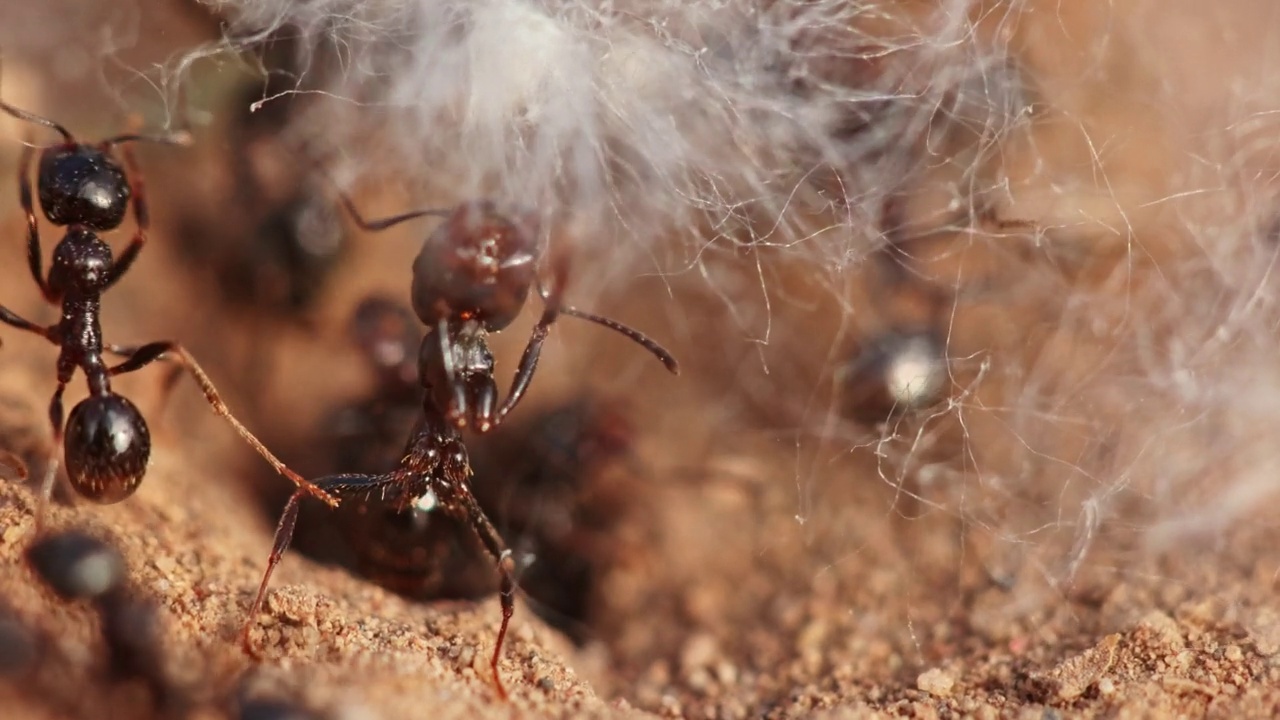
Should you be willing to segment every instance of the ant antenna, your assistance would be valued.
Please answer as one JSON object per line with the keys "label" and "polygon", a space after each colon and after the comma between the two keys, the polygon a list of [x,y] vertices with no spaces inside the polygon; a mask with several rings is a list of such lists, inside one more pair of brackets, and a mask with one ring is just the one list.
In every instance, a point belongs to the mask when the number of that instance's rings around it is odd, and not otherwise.
{"label": "ant antenna", "polygon": [[[627,337],[651,353],[674,375],[680,375],[679,363],[672,354],[655,341],[637,330],[614,320],[570,306],[561,304],[558,298],[560,292],[555,292],[555,297],[548,293],[539,278],[537,282],[537,291],[544,304],[554,303],[553,307],[548,307],[549,312],[571,316],[606,327]],[[567,259],[562,257],[556,268],[556,282],[562,285],[567,274]]]}
{"label": "ant antenna", "polygon": [[360,213],[353,202],[323,165],[321,158],[315,157],[312,162],[317,174],[325,180],[333,189],[340,203],[356,225],[364,231],[375,232],[386,230],[407,221],[427,216],[438,217],[448,217],[453,211],[449,208],[431,208],[412,211],[376,220],[366,220]]}
{"label": "ant antenna", "polygon": [[185,147],[192,143],[192,134],[186,130],[179,130],[160,135],[150,135],[131,133],[118,136],[104,140],[101,144],[103,148],[109,148],[116,145],[133,142],[148,142]]}
{"label": "ant antenna", "polygon": [[366,231],[380,231],[388,229],[407,221],[427,216],[446,217],[451,214],[452,209],[425,209],[413,211],[381,219],[369,221],[364,219],[359,213],[351,199],[344,193],[339,190],[338,197],[341,203],[358,227]]}
{"label": "ant antenna", "polygon": [[[57,131],[67,143],[75,143],[75,138],[65,127],[52,120],[15,107],[3,101],[0,101],[0,110],[17,119]],[[0,63],[4,57],[0,55]]]}
{"label": "ant antenna", "polygon": [[666,350],[656,342],[639,331],[611,319],[580,310],[571,306],[559,306],[559,313],[598,324],[624,335],[650,352],[674,375],[680,375],[680,368],[677,360]]}

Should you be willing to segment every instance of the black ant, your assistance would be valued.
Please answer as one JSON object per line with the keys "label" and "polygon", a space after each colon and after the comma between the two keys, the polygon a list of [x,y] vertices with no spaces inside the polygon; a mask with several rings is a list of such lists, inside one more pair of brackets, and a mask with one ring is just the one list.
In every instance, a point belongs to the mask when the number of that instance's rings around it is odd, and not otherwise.
{"label": "black ant", "polygon": [[90,601],[100,618],[102,634],[106,645],[109,672],[116,679],[143,681],[150,692],[156,708],[166,715],[183,716],[191,703],[187,690],[174,683],[165,670],[157,609],[151,601],[135,597],[129,586],[125,561],[117,549],[94,535],[78,530],[69,530],[55,534],[42,536],[26,550],[27,561],[39,578],[64,601]]}
{"label": "black ant", "polygon": [[[515,317],[535,279],[535,235],[526,215],[514,221],[498,213],[491,202],[470,202],[448,213],[445,224],[428,238],[414,266],[411,300],[418,318],[428,327],[417,354],[417,379],[425,391],[418,419],[397,467],[386,472],[333,474],[314,480],[316,487],[339,496],[375,496],[399,513],[437,513],[469,527],[498,566],[502,620],[490,665],[497,690],[506,697],[497,666],[514,607],[515,566],[511,553],[470,490],[472,470],[459,430],[470,417],[477,428],[488,430],[503,419],[527,387],[549,327],[560,312],[580,316],[622,332],[654,353],[673,373],[679,370],[674,358],[652,340],[616,322],[561,306],[560,297],[567,267],[560,262],[553,292],[543,296],[546,307],[533,333],[507,401],[497,413],[492,356],[486,344],[487,333],[507,326]],[[251,654],[250,631],[263,603],[271,574],[291,541],[305,489],[295,491],[282,510],[268,564],[241,637],[245,650]],[[364,230],[382,230],[410,218],[442,211],[421,211],[373,222],[364,221],[344,195],[341,201]]]}
{"label": "black ant", "polygon": [[[679,374],[679,364],[669,352],[641,333],[619,322],[561,304],[562,281],[547,295],[537,275],[540,224],[531,210],[502,213],[494,202],[486,200],[465,202],[451,209],[423,209],[377,220],[365,220],[346,195],[339,195],[342,203],[362,231],[382,231],[423,216],[443,217],[444,221],[426,238],[413,264],[411,299],[413,309],[428,330],[427,338],[436,349],[422,353],[428,386],[447,421],[460,429],[469,426],[484,434],[501,423],[525,394],[536,368],[549,328],[561,314],[577,317],[617,331],[650,351],[674,374]],[[487,340],[489,334],[504,329],[517,318],[535,284],[544,302],[544,312],[531,333],[505,401],[498,407],[498,392],[493,374],[494,362]],[[562,259],[557,273],[563,281],[568,269]]]}
{"label": "black ant", "polygon": [[[55,390],[48,410],[55,443],[40,492],[36,523],[38,528],[52,492],[60,451],[64,451],[67,474],[78,494],[101,504],[115,503],[130,497],[143,479],[150,456],[150,432],[140,410],[128,399],[112,391],[109,378],[141,369],[161,358],[179,363],[197,381],[215,413],[227,420],[240,435],[278,471],[308,493],[336,506],[336,500],[287,468],[231,414],[204,371],[183,346],[171,341],[154,342],[134,348],[103,343],[99,314],[102,294],[115,285],[133,264],[147,241],[149,215],[143,180],[130,146],[134,141],[186,146],[191,137],[185,131],[166,135],[123,134],[94,144],[80,142],[59,123],[0,102],[0,110],[18,119],[59,132],[63,141],[43,149],[38,164],[38,191],[41,208],[49,221],[68,230],[55,248],[47,279],[42,276],[42,252],[29,175],[34,147],[28,142],[22,154],[19,172],[20,200],[28,221],[28,267],[46,301],[62,306],[62,319],[47,328],[39,326],[0,306],[0,322],[37,334],[60,347]],[[131,205],[137,226],[131,243],[117,258],[97,233],[118,229]],[[73,407],[64,427],[62,395],[78,367],[86,376],[90,396]],[[102,358],[104,351],[126,359],[109,367]],[[123,155],[128,174],[111,152],[118,149]]]}
{"label": "black ant", "polygon": [[410,428],[420,411],[423,389],[418,379],[418,353],[424,333],[412,312],[398,302],[382,296],[370,296],[361,301],[352,315],[349,325],[350,340],[360,352],[374,382],[373,390],[365,399],[340,408],[326,420],[324,433],[333,451],[333,471],[348,472],[360,469],[391,469],[400,457],[405,432]]}

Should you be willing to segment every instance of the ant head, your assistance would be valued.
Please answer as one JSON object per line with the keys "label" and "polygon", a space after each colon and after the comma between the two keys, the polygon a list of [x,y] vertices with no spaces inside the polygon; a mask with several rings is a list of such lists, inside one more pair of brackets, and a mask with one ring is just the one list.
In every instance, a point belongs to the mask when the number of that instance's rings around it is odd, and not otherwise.
{"label": "ant head", "polygon": [[498,392],[494,379],[494,358],[487,344],[487,332],[478,320],[467,320],[459,326],[448,325],[448,336],[441,338],[439,328],[435,328],[424,337],[419,351],[419,370],[421,383],[428,391],[428,401],[444,414],[445,421],[459,429],[470,426],[481,432],[486,432],[492,427],[497,405]]}
{"label": "ant head", "polygon": [[125,397],[113,393],[101,396],[92,396],[80,402],[72,409],[66,426],[65,445],[65,459],[68,475],[77,493],[99,504],[110,504],[122,501],[133,494],[144,476],[150,455],[150,437],[146,421],[137,407]]}
{"label": "ant head", "polygon": [[123,222],[132,192],[126,173],[105,147],[76,143],[65,143],[44,150],[40,158],[38,174],[38,192],[41,207],[50,222],[62,226],[78,224],[100,232],[113,230]]}
{"label": "ant head", "polygon": [[44,582],[59,596],[66,600],[92,599],[101,597],[118,589],[126,579],[126,565],[120,553],[108,543],[83,531],[70,530],[40,538],[29,547],[26,553],[27,561]]}
{"label": "ant head", "polygon": [[113,264],[113,257],[110,247],[92,231],[81,227],[72,227],[55,249],[50,272],[50,285],[61,293],[73,291],[83,294],[92,294],[104,289]]}
{"label": "ant head", "polygon": [[422,333],[420,326],[411,312],[400,303],[386,298],[376,296],[367,298],[358,305],[351,321],[350,330],[353,341],[360,349],[385,386],[411,386],[417,378],[418,365],[415,353],[421,343]]}
{"label": "ant head", "polygon": [[523,211],[510,214],[500,213],[494,202],[482,200],[460,204],[428,237],[414,263],[411,296],[414,310],[425,325],[433,326],[441,319],[477,319],[490,331],[500,330],[510,324],[520,312],[536,277],[539,224],[532,213]]}

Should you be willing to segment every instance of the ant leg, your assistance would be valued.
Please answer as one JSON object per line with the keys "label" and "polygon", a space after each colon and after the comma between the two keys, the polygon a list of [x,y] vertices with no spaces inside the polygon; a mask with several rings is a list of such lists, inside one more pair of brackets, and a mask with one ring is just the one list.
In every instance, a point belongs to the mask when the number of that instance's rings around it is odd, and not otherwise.
{"label": "ant leg", "polygon": [[40,335],[54,344],[58,344],[54,335],[57,325],[49,328],[42,327],[25,319],[9,310],[3,306],[0,306],[0,321],[13,327]]}
{"label": "ant leg", "polygon": [[21,206],[25,213],[28,227],[27,250],[29,268],[32,275],[46,301],[53,303],[57,300],[42,273],[43,266],[42,251],[36,213],[35,213],[30,176],[34,152],[28,135],[28,142],[24,146],[19,162],[18,181]]}
{"label": "ant leg", "polygon": [[481,432],[496,427],[519,402],[527,390],[535,372],[542,348],[551,326],[560,315],[559,289],[562,285],[558,283],[550,298],[544,298],[544,312],[533,329],[516,371],[506,398],[494,417],[492,423],[486,427],[476,428]]}
{"label": "ant leg", "polygon": [[[274,537],[273,547],[268,559],[268,563],[254,600],[251,606],[241,635],[242,647],[246,654],[255,655],[250,639],[250,633],[263,604],[270,578],[290,544],[297,522],[300,502],[305,496],[305,490],[299,489],[293,493],[283,509]],[[372,475],[350,474],[323,477],[316,480],[315,485],[325,491],[340,494],[344,492],[359,491],[369,492],[379,486],[389,484],[396,480],[391,475]]]}
{"label": "ant leg", "polygon": [[128,171],[128,182],[132,196],[132,204],[137,227],[130,243],[114,262],[102,290],[108,289],[118,282],[130,268],[146,243],[150,220],[149,207],[146,197],[146,186],[144,178],[131,147],[127,145],[120,148]]}
{"label": "ant leg", "polygon": [[[515,564],[510,550],[469,491],[464,487],[459,491],[463,494],[462,501],[462,511],[458,516],[460,520],[468,523],[489,554],[495,559],[501,582],[500,591],[500,599],[502,611],[502,620],[493,655],[490,663],[494,682],[503,700],[508,699],[508,694],[499,674],[499,662],[511,619],[514,613],[515,573]],[[454,486],[454,492],[459,492],[458,486]]]}
{"label": "ant leg", "polygon": [[555,267],[556,282],[550,294],[545,292],[540,279],[537,288],[544,305],[543,314],[533,329],[516,371],[506,398],[494,417],[490,429],[500,424],[525,394],[535,372],[542,348],[552,323],[556,321],[562,309],[562,290],[568,275],[568,263],[567,256],[561,256]]}
{"label": "ant leg", "polygon": [[366,220],[359,212],[350,198],[344,193],[338,192],[338,199],[355,224],[362,230],[375,232],[389,229],[406,221],[427,216],[446,217],[452,211],[444,209],[426,209],[409,212],[377,220]]}
{"label": "ant leg", "polygon": [[60,378],[49,407],[49,417],[53,430],[53,447],[49,455],[44,476],[39,491],[35,516],[35,529],[37,536],[42,529],[47,508],[51,500],[53,489],[63,452],[63,431],[64,415],[62,398],[68,381]]}
{"label": "ant leg", "polygon": [[0,465],[13,470],[14,474],[13,478],[21,482],[27,480],[29,475],[27,466],[19,457],[10,452],[4,450],[0,450]]}
{"label": "ant leg", "polygon": [[[162,413],[167,406],[173,390],[181,376],[184,368],[180,364],[176,364],[167,356],[159,360],[172,364],[160,384],[159,397],[154,411],[157,416]],[[135,354],[137,348],[133,348],[111,344],[105,344],[104,351],[127,358]]]}
{"label": "ant leg", "polygon": [[165,356],[172,356],[165,359],[176,362],[187,370],[200,387],[214,412],[228,422],[243,439],[279,473],[291,481],[300,489],[334,507],[338,505],[338,500],[317,487],[290,469],[282,462],[259,440],[233,416],[207,375],[186,349],[174,342],[157,342],[134,348],[111,346],[105,349],[114,354],[125,356],[126,360],[106,370],[109,377],[136,371]]}

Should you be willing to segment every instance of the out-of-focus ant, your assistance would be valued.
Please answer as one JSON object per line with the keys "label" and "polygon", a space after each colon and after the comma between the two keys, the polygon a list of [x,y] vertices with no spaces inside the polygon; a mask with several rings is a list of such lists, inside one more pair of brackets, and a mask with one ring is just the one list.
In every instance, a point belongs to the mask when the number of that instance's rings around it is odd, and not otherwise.
{"label": "out-of-focus ant", "polygon": [[535,559],[520,577],[523,591],[535,601],[535,610],[547,621],[568,633],[576,642],[586,641],[600,571],[616,557],[617,547],[612,538],[628,509],[634,506],[630,474],[610,475],[609,470],[636,460],[633,451],[635,426],[621,399],[584,394],[507,425],[476,462],[476,493],[481,505],[507,537],[511,537],[518,556],[531,555]]}
{"label": "out-of-focus ant", "polygon": [[81,530],[70,530],[39,537],[26,551],[27,562],[40,579],[64,601],[90,601],[99,615],[108,658],[107,667],[112,678],[123,680],[139,680],[146,685],[160,714],[170,716],[183,716],[193,703],[188,690],[175,683],[165,668],[157,609],[152,602],[136,597],[129,586],[125,561],[117,549],[103,540]]}
{"label": "out-of-focus ant", "polygon": [[[344,193],[339,199],[360,229],[367,231],[383,231],[410,220],[427,216],[441,217],[445,220],[426,238],[412,268],[411,305],[428,331],[422,354],[426,384],[447,421],[459,429],[470,427],[483,434],[500,424],[523,397],[534,374],[548,330],[561,314],[577,317],[617,331],[651,352],[674,374],[680,373],[678,363],[669,352],[640,332],[618,322],[562,304],[561,297],[567,272],[567,256],[561,256],[556,268],[557,282],[550,294],[545,292],[538,277],[540,224],[534,212],[524,208],[502,213],[496,203],[486,200],[465,202],[451,209],[424,209],[376,220],[366,220]],[[505,401],[499,406],[492,354],[488,346],[488,335],[506,328],[516,319],[535,285],[544,302],[544,311],[532,331]]]}
{"label": "out-of-focus ant", "polygon": [[[542,294],[546,307],[525,352],[507,401],[499,410],[487,335],[512,323],[536,278],[536,224],[527,212],[511,220],[489,202],[468,202],[451,211],[425,210],[376,221],[365,221],[344,195],[343,204],[364,230],[382,230],[414,217],[444,214],[446,222],[427,239],[414,265],[411,298],[416,315],[428,328],[417,353],[417,377],[424,391],[420,414],[398,465],[387,472],[331,474],[313,481],[320,490],[339,496],[377,497],[396,513],[422,512],[429,521],[437,513],[470,527],[499,569],[502,621],[491,662],[494,683],[503,697],[507,697],[497,667],[514,607],[515,567],[510,551],[471,492],[472,468],[459,430],[468,424],[488,431],[505,417],[526,389],[548,329],[561,312],[582,317],[621,332],[653,352],[673,372],[679,371],[675,359],[655,342],[619,323],[561,306],[561,297],[568,265],[559,262],[552,293]],[[267,567],[241,637],[247,652],[253,653],[249,635],[263,602],[270,577],[291,541],[305,489],[293,493],[282,512]]]}
{"label": "out-of-focus ant", "polygon": [[939,329],[955,299],[955,294],[925,278],[917,277],[910,245],[928,236],[904,237],[906,223],[901,199],[891,195],[883,204],[880,227],[889,241],[871,256],[876,265],[872,270],[873,294],[884,298],[887,308],[891,298],[904,296],[922,307],[923,317],[914,321],[899,320],[868,339],[860,340],[851,360],[837,370],[836,381],[842,389],[843,406],[852,419],[869,425],[936,404],[948,389],[950,382],[946,342]]}
{"label": "out-of-focus ant", "polygon": [[[27,218],[27,253],[30,272],[46,301],[62,306],[61,320],[43,328],[0,305],[0,322],[38,335],[59,346],[56,387],[48,410],[55,440],[40,491],[35,523],[41,524],[63,452],[68,476],[77,493],[100,504],[119,502],[130,496],[143,479],[150,456],[150,433],[141,411],[128,399],[111,390],[110,378],[140,369],[161,358],[179,363],[196,380],[215,413],[223,418],[278,471],[308,493],[336,506],[336,500],[287,468],[231,414],[207,375],[183,346],[165,340],[134,347],[104,344],[99,315],[102,295],[124,277],[146,243],[150,217],[142,177],[129,144],[139,141],[184,146],[190,139],[185,132],[162,135],[123,134],[97,143],[82,143],[59,123],[0,102],[0,110],[18,119],[56,131],[63,141],[44,148],[39,159],[37,188],[42,212],[51,223],[68,229],[55,248],[47,278],[42,276],[42,252],[30,178],[33,148],[29,141],[23,152],[19,172],[20,201]],[[98,234],[119,228],[131,206],[137,225],[131,244],[117,258]],[[63,392],[78,368],[85,374],[90,396],[73,407],[64,427]],[[104,362],[103,352],[124,357],[122,362],[109,366]],[[122,152],[129,174],[113,156],[114,149]]]}
{"label": "out-of-focus ant", "polygon": [[[324,191],[323,183],[308,172],[308,164],[298,162],[299,148],[287,138],[290,123],[299,115],[301,81],[310,74],[298,64],[299,49],[293,37],[282,32],[265,40],[261,59],[265,77],[242,83],[233,93],[228,105],[229,126],[227,132],[229,184],[220,202],[212,203],[216,217],[210,217],[207,211],[189,213],[181,222],[182,252],[202,268],[211,268],[224,300],[252,309],[255,318],[262,314],[293,319],[310,309],[348,245],[339,213]],[[227,217],[223,209],[229,205],[238,209],[234,217]]]}

